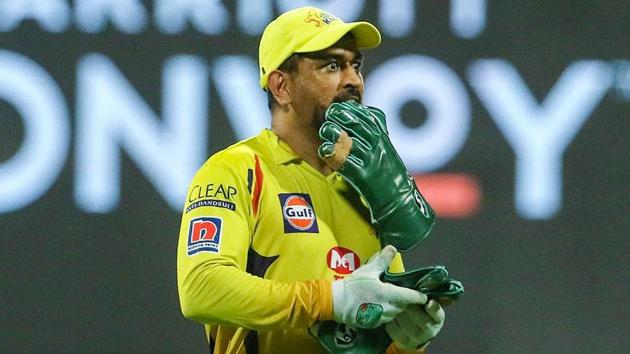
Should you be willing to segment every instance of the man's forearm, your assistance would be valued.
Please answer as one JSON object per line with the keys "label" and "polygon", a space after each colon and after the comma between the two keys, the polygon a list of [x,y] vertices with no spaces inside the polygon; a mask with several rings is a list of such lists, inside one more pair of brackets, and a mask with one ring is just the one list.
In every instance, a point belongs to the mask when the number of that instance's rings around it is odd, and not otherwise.
{"label": "man's forearm", "polygon": [[203,323],[226,324],[258,330],[267,330],[283,328],[307,328],[316,321],[332,319],[331,281],[320,280],[283,283],[261,278],[245,272],[235,266],[214,264],[209,262],[187,273],[179,284],[180,301],[184,317]]}

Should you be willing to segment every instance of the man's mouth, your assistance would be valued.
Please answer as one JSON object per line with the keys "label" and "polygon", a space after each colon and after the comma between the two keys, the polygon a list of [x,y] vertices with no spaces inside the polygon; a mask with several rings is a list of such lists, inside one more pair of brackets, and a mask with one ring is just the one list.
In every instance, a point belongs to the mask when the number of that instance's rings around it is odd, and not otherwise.
{"label": "man's mouth", "polygon": [[354,90],[346,92],[336,96],[332,101],[338,103],[353,100],[359,103],[361,103],[361,94],[358,92]]}
{"label": "man's mouth", "polygon": [[360,103],[361,103],[361,96],[355,95],[341,95],[343,96],[338,96],[333,99],[333,102],[339,103],[349,101],[356,101]]}

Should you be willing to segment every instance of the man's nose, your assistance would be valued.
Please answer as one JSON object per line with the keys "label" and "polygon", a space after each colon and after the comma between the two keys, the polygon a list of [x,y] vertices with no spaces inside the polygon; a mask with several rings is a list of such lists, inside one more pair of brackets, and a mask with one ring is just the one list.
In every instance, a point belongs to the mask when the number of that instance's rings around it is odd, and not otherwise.
{"label": "man's nose", "polygon": [[342,85],[344,87],[351,86],[356,88],[360,88],[363,84],[363,80],[360,72],[355,69],[352,65],[349,65],[344,68],[343,72]]}

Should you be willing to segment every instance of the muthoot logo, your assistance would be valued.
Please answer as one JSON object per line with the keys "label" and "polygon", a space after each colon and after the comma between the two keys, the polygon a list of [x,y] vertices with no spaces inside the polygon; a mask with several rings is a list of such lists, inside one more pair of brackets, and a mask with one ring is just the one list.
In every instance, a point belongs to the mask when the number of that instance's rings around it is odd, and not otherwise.
{"label": "muthoot logo", "polygon": [[349,249],[342,247],[337,246],[330,249],[327,255],[327,266],[338,274],[345,275],[350,274],[356,269],[360,266],[360,259],[356,253]]}

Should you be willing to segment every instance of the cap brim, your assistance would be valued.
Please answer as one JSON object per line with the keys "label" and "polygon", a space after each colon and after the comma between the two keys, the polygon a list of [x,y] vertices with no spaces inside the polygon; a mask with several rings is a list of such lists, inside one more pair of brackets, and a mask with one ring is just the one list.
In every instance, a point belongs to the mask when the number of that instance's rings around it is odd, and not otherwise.
{"label": "cap brim", "polygon": [[341,39],[345,35],[350,32],[352,33],[356,41],[358,48],[373,48],[378,46],[381,42],[381,36],[377,28],[368,22],[351,22],[333,26],[314,37],[306,43],[295,50],[295,52],[301,53],[312,52],[322,50],[331,46]]}

